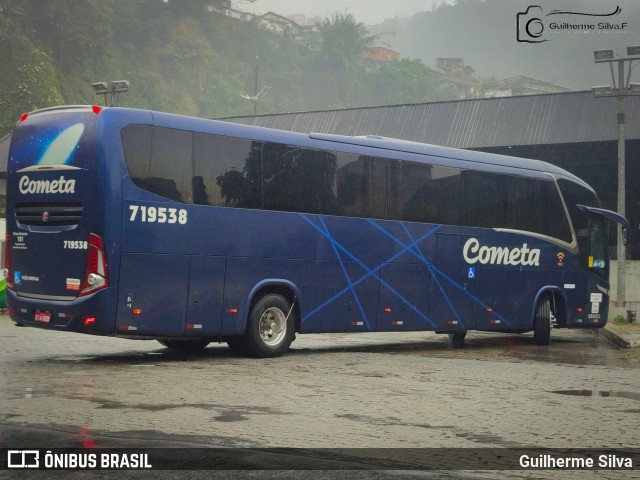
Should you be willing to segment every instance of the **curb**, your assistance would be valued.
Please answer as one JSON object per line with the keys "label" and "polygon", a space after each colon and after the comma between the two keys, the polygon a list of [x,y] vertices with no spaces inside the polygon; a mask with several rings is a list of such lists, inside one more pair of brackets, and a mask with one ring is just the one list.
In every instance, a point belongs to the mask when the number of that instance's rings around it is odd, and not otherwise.
{"label": "curb", "polygon": [[635,348],[640,347],[640,340],[631,341],[627,340],[621,336],[605,327],[601,329],[602,334],[610,341],[616,345],[622,348],[628,349],[629,348]]}

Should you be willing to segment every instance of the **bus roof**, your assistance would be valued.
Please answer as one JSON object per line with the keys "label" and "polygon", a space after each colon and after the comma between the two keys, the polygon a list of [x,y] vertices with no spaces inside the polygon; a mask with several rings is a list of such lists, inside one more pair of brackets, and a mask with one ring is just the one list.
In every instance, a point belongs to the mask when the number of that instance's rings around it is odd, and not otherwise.
{"label": "bus roof", "polygon": [[[544,161],[434,145],[380,136],[354,136],[320,133],[302,133],[249,125],[220,120],[207,119],[163,112],[119,107],[100,107],[100,117],[119,117],[119,123],[149,123],[157,126],[254,139],[260,141],[269,141],[292,144],[312,148],[327,148],[327,145],[318,145],[325,142],[332,144],[336,150],[340,150],[339,143],[354,153],[359,147],[385,151],[385,156],[401,159],[405,153],[413,156],[412,160],[420,161],[422,157],[427,156],[442,159],[444,165],[450,160],[461,162],[468,162],[498,169],[514,169],[521,170],[523,175],[527,175],[527,171],[541,173],[547,173],[574,181],[593,191],[588,184],[568,171]],[[93,106],[63,106],[44,109],[31,114],[55,110],[91,109]]]}

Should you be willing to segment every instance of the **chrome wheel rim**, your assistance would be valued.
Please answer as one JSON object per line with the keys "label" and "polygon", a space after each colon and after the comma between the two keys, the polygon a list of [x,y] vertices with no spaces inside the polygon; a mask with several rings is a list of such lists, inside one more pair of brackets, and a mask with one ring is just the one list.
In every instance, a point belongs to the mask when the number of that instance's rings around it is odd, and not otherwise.
{"label": "chrome wheel rim", "polygon": [[283,311],[276,307],[270,307],[264,311],[259,322],[259,330],[262,341],[267,345],[272,346],[278,345],[284,338],[286,334],[286,316]]}

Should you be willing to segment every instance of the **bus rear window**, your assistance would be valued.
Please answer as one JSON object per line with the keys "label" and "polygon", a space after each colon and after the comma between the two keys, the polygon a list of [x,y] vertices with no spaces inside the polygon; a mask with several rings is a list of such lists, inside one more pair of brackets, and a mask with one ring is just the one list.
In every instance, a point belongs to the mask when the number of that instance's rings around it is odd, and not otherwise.
{"label": "bus rear window", "polygon": [[25,121],[18,124],[13,133],[9,161],[9,172],[15,172],[32,166],[62,165],[88,169],[91,165],[90,144],[96,116],[92,111],[73,109],[65,109],[46,112],[40,112],[29,116]]}

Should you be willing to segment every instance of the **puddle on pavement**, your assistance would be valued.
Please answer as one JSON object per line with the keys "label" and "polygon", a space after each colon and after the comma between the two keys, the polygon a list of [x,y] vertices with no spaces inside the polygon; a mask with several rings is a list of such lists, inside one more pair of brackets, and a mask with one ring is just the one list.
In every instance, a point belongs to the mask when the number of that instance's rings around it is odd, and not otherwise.
{"label": "puddle on pavement", "polygon": [[562,390],[550,391],[553,393],[563,395],[578,396],[591,397],[589,396],[612,397],[616,397],[629,399],[633,400],[640,401],[640,393],[636,392],[612,391],[596,391],[581,389],[576,389],[572,390]]}
{"label": "puddle on pavement", "polygon": [[389,353],[434,357],[457,358],[475,360],[535,362],[583,367],[594,365],[619,368],[637,368],[638,364],[627,358],[624,352],[612,345],[595,331],[554,332],[551,345],[545,348],[534,344],[531,334],[518,335],[476,332],[471,332],[467,337],[464,348],[454,349],[447,338],[431,338],[422,344],[415,343],[407,345],[400,344],[393,349],[389,349]]}

